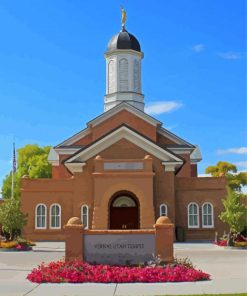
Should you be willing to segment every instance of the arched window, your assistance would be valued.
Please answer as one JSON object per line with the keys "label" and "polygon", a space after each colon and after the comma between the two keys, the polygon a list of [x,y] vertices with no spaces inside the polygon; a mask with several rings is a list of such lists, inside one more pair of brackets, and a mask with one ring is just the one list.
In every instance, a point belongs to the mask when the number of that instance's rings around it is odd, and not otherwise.
{"label": "arched window", "polygon": [[188,205],[188,228],[199,228],[199,208],[197,203],[196,203],[193,202]]}
{"label": "arched window", "polygon": [[119,61],[119,90],[122,91],[128,91],[129,86],[128,83],[128,60],[124,58]]}
{"label": "arched window", "polygon": [[213,209],[213,205],[211,203],[207,202],[202,205],[202,226],[205,228],[210,228],[214,227],[214,220]]}
{"label": "arched window", "polygon": [[46,205],[42,204],[38,204],[36,207],[35,212],[35,228],[38,229],[46,229],[47,225],[46,226],[47,216],[47,210]]}
{"label": "arched window", "polygon": [[89,224],[89,213],[88,206],[86,205],[82,205],[81,208],[81,218],[82,224],[83,224],[85,229],[87,229]]}
{"label": "arched window", "polygon": [[161,204],[160,207],[160,216],[167,216],[168,212],[167,211],[167,205],[165,204]]}
{"label": "arched window", "polygon": [[131,198],[127,196],[122,195],[124,196],[120,196],[116,199],[114,201],[112,205],[112,207],[136,207],[136,205],[135,201]]}
{"label": "arched window", "polygon": [[58,204],[53,204],[52,206],[51,204],[50,211],[50,228],[56,229],[60,229],[61,227],[61,206]]}
{"label": "arched window", "polygon": [[108,64],[108,93],[113,93],[115,90],[115,62],[114,60],[110,60],[110,62]]}

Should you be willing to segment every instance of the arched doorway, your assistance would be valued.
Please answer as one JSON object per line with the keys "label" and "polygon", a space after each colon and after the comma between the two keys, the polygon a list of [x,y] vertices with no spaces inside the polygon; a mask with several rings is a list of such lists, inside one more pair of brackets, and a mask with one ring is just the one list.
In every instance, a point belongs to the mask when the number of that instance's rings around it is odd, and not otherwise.
{"label": "arched doorway", "polygon": [[118,193],[112,197],[110,205],[110,229],[139,229],[139,204],[137,200],[132,194],[128,193]]}

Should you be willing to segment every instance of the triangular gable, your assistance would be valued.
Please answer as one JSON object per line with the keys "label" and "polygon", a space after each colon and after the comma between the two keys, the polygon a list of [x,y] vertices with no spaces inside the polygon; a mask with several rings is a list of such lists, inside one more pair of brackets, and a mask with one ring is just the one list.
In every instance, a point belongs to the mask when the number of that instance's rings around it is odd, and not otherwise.
{"label": "triangular gable", "polygon": [[162,123],[161,122],[149,115],[133,106],[125,102],[123,102],[103,113],[97,117],[87,123],[88,126],[95,126],[99,124],[109,118],[115,115],[120,112],[120,111],[125,110],[133,114],[142,119],[150,124],[154,126],[160,125],[161,127]]}
{"label": "triangular gable", "polygon": [[55,149],[58,148],[64,147],[67,146],[65,147],[72,145],[76,142],[82,138],[86,136],[90,133],[90,129],[89,128],[85,128],[74,135],[70,137],[54,147]]}
{"label": "triangular gable", "polygon": [[152,125],[155,126],[159,125],[161,127],[162,123],[154,118],[138,109],[131,105],[125,102],[123,102],[103,113],[87,123],[88,127],[80,131],[74,135],[57,145],[53,148],[61,148],[73,145],[75,143],[82,138],[86,136],[91,132],[89,127],[91,127],[95,126],[99,124],[120,112],[123,110],[125,110],[131,113],[147,122]]}
{"label": "triangular gable", "polygon": [[174,142],[179,145],[184,145],[188,147],[195,148],[195,146],[181,138],[174,134],[168,130],[162,127],[161,126],[158,130],[159,133],[165,137],[166,137]]}
{"label": "triangular gable", "polygon": [[171,162],[179,165],[183,165],[183,159],[169,151],[161,147],[125,125],[118,128],[84,148],[79,151],[72,156],[68,158],[64,161],[65,165],[71,163],[85,162],[89,159],[95,156],[115,143],[122,139],[125,139],[140,147],[144,150],[148,152],[149,154],[153,155],[165,163]]}

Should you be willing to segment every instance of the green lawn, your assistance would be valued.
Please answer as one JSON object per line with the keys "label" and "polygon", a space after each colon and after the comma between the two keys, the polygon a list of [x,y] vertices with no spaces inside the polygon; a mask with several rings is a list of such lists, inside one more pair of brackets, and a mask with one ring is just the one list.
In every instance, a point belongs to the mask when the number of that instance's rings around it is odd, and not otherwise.
{"label": "green lawn", "polygon": [[[178,296],[203,296],[201,295],[206,296],[234,296],[232,295],[237,296],[247,296],[247,293],[241,293],[235,294],[237,293],[233,293],[229,294],[193,294],[187,295],[189,294],[185,295],[175,295]],[[175,296],[173,295],[156,295],[159,296]]]}

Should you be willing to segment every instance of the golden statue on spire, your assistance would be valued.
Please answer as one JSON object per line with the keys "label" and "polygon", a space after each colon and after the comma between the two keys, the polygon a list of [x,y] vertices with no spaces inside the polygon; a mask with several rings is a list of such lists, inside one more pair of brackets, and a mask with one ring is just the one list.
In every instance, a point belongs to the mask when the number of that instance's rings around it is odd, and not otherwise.
{"label": "golden statue on spire", "polygon": [[121,6],[122,21],[122,29],[125,29],[125,25],[126,21],[127,18],[125,9]]}

